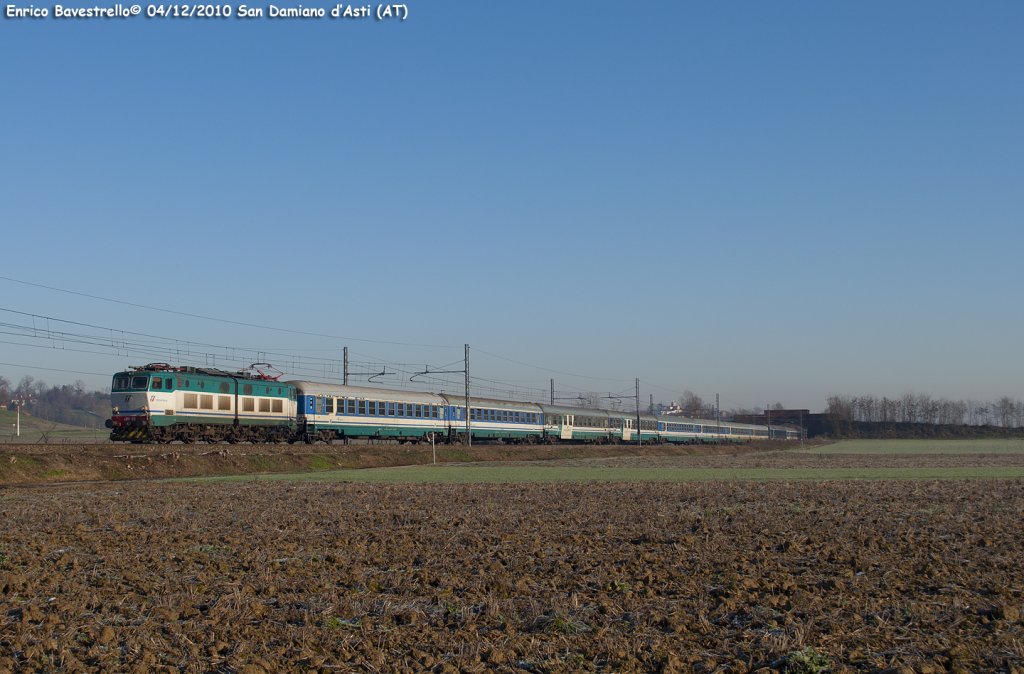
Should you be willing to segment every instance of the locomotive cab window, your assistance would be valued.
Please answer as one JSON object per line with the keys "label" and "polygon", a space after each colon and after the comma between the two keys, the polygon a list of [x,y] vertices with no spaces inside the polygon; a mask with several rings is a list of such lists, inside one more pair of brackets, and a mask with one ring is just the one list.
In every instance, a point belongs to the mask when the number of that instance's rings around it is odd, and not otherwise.
{"label": "locomotive cab window", "polygon": [[131,389],[136,390],[146,390],[149,382],[148,377],[144,376],[136,376],[131,378]]}
{"label": "locomotive cab window", "polygon": [[160,378],[154,378],[151,383],[151,390],[163,390],[163,380]]}

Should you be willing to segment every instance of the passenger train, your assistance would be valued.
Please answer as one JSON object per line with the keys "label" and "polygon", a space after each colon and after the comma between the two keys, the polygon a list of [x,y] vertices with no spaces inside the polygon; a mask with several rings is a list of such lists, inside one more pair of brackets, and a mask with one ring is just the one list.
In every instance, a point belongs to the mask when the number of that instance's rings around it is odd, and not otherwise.
{"label": "passenger train", "polygon": [[[325,442],[374,439],[407,442],[437,441],[457,444],[468,440],[465,396],[302,381],[280,381],[258,369],[241,372],[153,363],[114,374],[111,390],[110,440],[137,442]],[[523,442],[686,443],[800,439],[800,429],[786,426],[765,426],[685,418],[673,415],[634,414],[594,409],[470,397],[468,426],[473,441]]]}

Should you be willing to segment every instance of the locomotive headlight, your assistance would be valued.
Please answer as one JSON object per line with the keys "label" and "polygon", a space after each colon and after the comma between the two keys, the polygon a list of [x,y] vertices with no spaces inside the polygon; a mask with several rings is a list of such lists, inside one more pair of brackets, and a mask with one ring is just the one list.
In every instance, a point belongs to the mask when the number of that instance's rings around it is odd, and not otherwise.
{"label": "locomotive headlight", "polygon": [[115,405],[112,409],[112,413],[113,415],[117,415],[119,412],[119,408],[116,406]]}

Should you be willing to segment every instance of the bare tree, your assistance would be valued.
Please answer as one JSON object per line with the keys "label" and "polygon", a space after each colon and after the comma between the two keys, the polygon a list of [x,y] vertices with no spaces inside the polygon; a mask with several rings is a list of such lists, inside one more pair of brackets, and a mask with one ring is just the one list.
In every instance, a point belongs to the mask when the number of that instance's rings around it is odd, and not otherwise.
{"label": "bare tree", "polygon": [[1007,396],[1002,396],[993,406],[993,413],[998,424],[1004,428],[1009,428],[1015,415],[1016,407],[1016,401]]}
{"label": "bare tree", "polygon": [[701,397],[688,390],[686,390],[679,400],[679,405],[685,415],[692,417],[700,417],[704,415],[707,407]]}
{"label": "bare tree", "polygon": [[29,375],[25,375],[20,381],[14,392],[17,397],[24,398],[32,397],[34,390],[35,378]]}
{"label": "bare tree", "polygon": [[826,413],[835,419],[852,421],[854,417],[854,406],[852,398],[847,396],[831,395],[827,397]]}

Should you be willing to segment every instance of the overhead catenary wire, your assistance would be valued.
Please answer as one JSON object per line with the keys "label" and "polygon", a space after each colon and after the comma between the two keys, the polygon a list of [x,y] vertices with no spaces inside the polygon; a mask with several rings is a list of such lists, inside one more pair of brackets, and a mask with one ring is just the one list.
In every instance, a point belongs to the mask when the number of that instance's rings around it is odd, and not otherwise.
{"label": "overhead catenary wire", "polygon": [[[6,276],[0,276],[0,280],[9,282],[106,302],[174,315],[216,322],[224,324],[261,329],[290,334],[375,344],[457,350],[458,346],[363,338],[307,331],[222,318],[113,298],[91,293],[87,293]],[[507,362],[537,370],[579,379],[611,381],[626,383],[626,379],[593,376],[580,374],[534,364],[500,355],[474,347],[473,351]]]}
{"label": "overhead catenary wire", "polygon": [[[246,367],[253,362],[272,361],[290,376],[308,379],[342,379],[343,364],[341,359],[312,355],[322,350],[286,350],[257,346],[237,346],[182,339],[0,307],[0,311],[22,317],[23,323],[0,322],[0,334],[23,339],[45,341],[45,344],[33,344],[22,341],[0,341],[17,346],[55,349],[100,356],[135,357],[156,362],[168,361],[183,365],[210,367]],[[352,361],[349,365],[375,373],[374,378],[385,380],[367,382],[374,385],[400,389],[415,390],[426,384],[443,392],[455,391],[462,384],[436,371],[447,370],[463,362],[461,358],[438,366],[428,365],[425,372],[423,363],[401,363],[365,354],[357,354],[368,359]],[[514,382],[472,376],[470,382],[479,395],[501,399],[547,401],[547,388]],[[624,380],[605,377],[594,377],[535,365],[476,348],[478,353],[503,361],[569,377],[625,384]],[[570,392],[562,389],[559,399],[588,400],[590,404],[605,407],[607,403],[599,403],[608,391],[583,390]],[[401,342],[377,342],[382,344],[425,345]],[[621,399],[632,397],[627,394],[614,395],[610,398]],[[299,334],[320,335],[301,331],[290,331]],[[416,381],[408,381],[416,374],[420,375]]]}
{"label": "overhead catenary wire", "polygon": [[252,323],[164,308],[101,296],[13,278],[0,275],[0,279],[24,285],[117,304],[175,315],[217,322],[232,325],[300,335],[369,343],[428,348],[449,349],[461,348],[451,345],[444,345],[406,342],[334,335]]}

